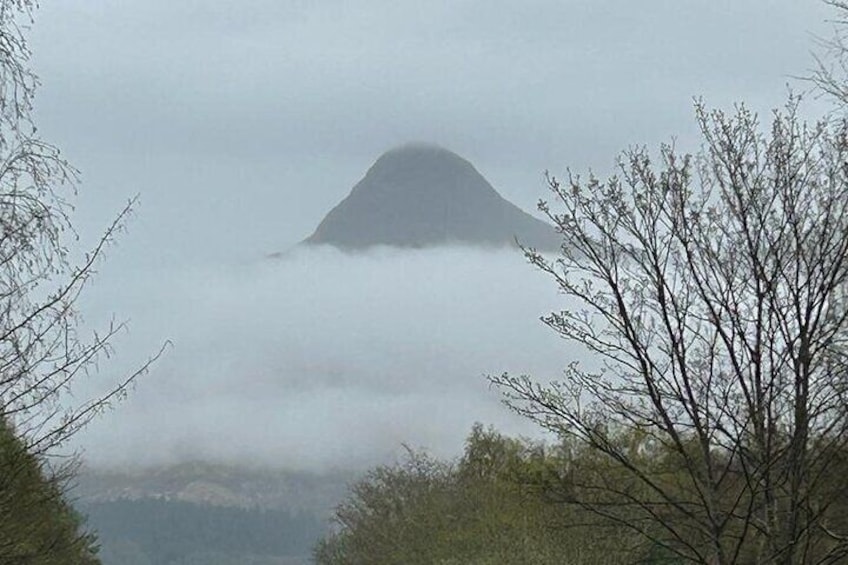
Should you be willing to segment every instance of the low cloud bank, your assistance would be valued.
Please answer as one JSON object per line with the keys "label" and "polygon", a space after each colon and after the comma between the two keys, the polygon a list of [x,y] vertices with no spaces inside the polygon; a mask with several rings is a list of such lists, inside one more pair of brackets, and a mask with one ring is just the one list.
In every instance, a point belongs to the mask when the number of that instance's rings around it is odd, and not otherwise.
{"label": "low cloud bank", "polygon": [[279,466],[305,470],[363,467],[392,460],[405,443],[446,457],[457,454],[471,425],[477,420],[514,434],[539,435],[537,428],[510,413],[485,378],[485,374],[528,373],[543,379],[558,377],[562,368],[575,357],[537,318],[564,305],[552,282],[531,268],[518,252],[447,248],[411,251],[383,249],[351,256],[329,248],[298,249],[284,258],[251,265],[161,273],[144,273],[101,281],[91,291],[97,302],[88,307],[89,319],[97,320],[113,310],[131,317],[131,331],[116,342],[117,358],[104,364],[102,375],[78,389],[78,395],[92,394],[110,375],[156,347],[166,337],[175,347],[138,384],[128,399],[93,423],[76,440],[90,465],[101,467],[163,464],[192,459]]}

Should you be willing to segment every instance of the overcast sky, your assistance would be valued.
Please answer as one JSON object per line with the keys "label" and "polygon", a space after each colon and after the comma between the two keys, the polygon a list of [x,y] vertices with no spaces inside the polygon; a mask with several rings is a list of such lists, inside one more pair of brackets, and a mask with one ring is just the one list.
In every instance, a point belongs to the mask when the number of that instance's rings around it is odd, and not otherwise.
{"label": "overcast sky", "polygon": [[308,235],[330,207],[342,198],[378,155],[392,146],[414,139],[442,144],[470,160],[505,196],[530,209],[544,192],[543,171],[609,169],[617,152],[630,144],[656,145],[675,136],[684,141],[693,140],[692,96],[703,96],[709,104],[725,107],[741,99],[762,110],[781,102],[792,76],[805,73],[811,66],[812,34],[828,36],[828,9],[818,0],[679,1],[545,0],[364,1],[248,0],[233,1],[67,0],[45,3],[34,26],[35,65],[44,82],[38,101],[39,122],[44,135],[61,146],[86,175],[82,203],[85,222],[103,222],[127,195],[142,194],[140,212],[124,242],[137,262],[160,264],[241,260],[284,248]]}
{"label": "overcast sky", "polygon": [[[386,298],[379,277],[402,286],[402,280],[460,263],[477,266],[428,289],[438,304],[465,303],[461,336],[444,330],[456,316],[451,309],[430,308],[418,346],[403,353],[423,368],[428,336],[444,333],[434,342],[476,348],[474,336],[495,323],[500,341],[515,338],[527,369],[552,370],[559,361],[556,342],[534,337],[539,313],[559,306],[541,291],[485,317],[481,312],[523,288],[536,289],[517,260],[515,279],[503,273],[510,262],[497,253],[487,258],[423,253],[399,270],[396,256],[373,258],[367,267],[337,257],[299,258],[250,278],[268,253],[286,249],[307,236],[383,151],[411,139],[439,143],[468,159],[506,197],[529,211],[544,193],[543,171],[610,171],[617,153],[633,143],[655,146],[676,136],[678,145],[695,148],[692,97],[702,96],[710,106],[726,107],[740,100],[762,112],[784,101],[788,84],[798,91],[808,86],[794,79],[812,67],[813,36],[829,36],[828,8],[814,0],[681,1],[541,0],[369,1],[243,0],[238,1],[64,0],[43,3],[32,33],[33,62],[44,83],[36,100],[39,129],[84,172],[77,219],[84,237],[93,237],[127,198],[139,192],[142,201],[120,244],[101,267],[101,279],[85,303],[95,318],[113,312],[134,322],[133,337],[123,339],[130,354],[141,354],[165,337],[175,339],[175,351],[152,380],[161,392],[177,381],[201,383],[201,371],[225,380],[247,356],[252,371],[277,375],[281,395],[303,379],[319,379],[328,370],[296,366],[297,346],[319,358],[330,349],[338,353],[333,368],[362,383],[364,358],[385,374],[397,368],[397,360],[383,364],[349,345],[355,343],[398,358],[394,334],[409,321],[392,323],[387,313],[406,303],[399,294]],[[481,362],[461,367],[479,385],[482,374],[510,364],[507,348],[480,348],[471,357]],[[147,414],[155,402],[150,386],[128,402],[127,414]],[[279,412],[275,425],[298,430],[305,415]],[[229,343],[242,344],[222,358],[219,336],[240,327]],[[456,374],[452,356],[443,356],[428,371]],[[489,269],[508,281],[489,287],[476,276]],[[355,339],[326,338],[334,324]],[[346,428],[341,421],[320,429],[325,436]],[[388,405],[378,403],[349,417],[356,419]],[[351,284],[339,263],[359,273]],[[308,407],[328,405],[317,392]],[[440,434],[409,434],[426,441]],[[392,410],[401,415],[407,395]],[[456,417],[460,428],[474,415]],[[319,282],[303,287],[303,276]],[[355,322],[365,316],[367,332]],[[248,348],[261,341],[262,353]]]}

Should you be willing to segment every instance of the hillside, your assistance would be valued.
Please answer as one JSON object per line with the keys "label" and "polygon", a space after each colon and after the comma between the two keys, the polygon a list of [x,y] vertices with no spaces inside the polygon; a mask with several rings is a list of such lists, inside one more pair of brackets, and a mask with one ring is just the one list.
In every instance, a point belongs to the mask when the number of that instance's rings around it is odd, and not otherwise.
{"label": "hillside", "polygon": [[422,144],[409,144],[391,150],[380,156],[346,198],[328,213],[304,244],[328,244],[342,249],[353,250],[379,245],[402,247],[424,247],[453,244],[495,247],[515,245],[516,240],[523,245],[545,250],[557,249],[560,239],[552,226],[526,213],[502,197],[471,163],[454,153],[438,146]]}
{"label": "hillside", "polygon": [[73,495],[76,508],[88,517],[88,526],[97,532],[103,565],[184,565],[190,563],[202,563],[206,565],[292,565],[308,563],[312,546],[327,530],[332,509],[343,496],[352,476],[340,473],[316,474],[268,469],[254,469],[196,462],[164,467],[127,471],[101,471],[86,470],[79,475]]}

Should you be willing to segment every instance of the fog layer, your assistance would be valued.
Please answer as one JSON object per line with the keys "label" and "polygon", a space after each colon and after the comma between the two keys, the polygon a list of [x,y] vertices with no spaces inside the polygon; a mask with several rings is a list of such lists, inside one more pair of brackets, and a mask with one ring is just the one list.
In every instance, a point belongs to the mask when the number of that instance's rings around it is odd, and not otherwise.
{"label": "fog layer", "polygon": [[[552,282],[533,270],[516,250],[484,251],[465,248],[443,248],[415,251],[381,248],[365,254],[345,254],[331,248],[300,249],[280,259],[216,270],[187,270],[166,276],[151,271],[129,283],[123,275],[111,281],[108,269],[92,290],[99,304],[128,304],[132,332],[116,341],[118,354],[113,363],[104,366],[103,378],[154,349],[160,339],[170,338],[175,345],[125,402],[90,426],[77,440],[93,466],[157,464],[194,459],[281,466],[300,469],[355,468],[389,460],[406,444],[447,456],[458,452],[471,425],[477,421],[494,424],[506,433],[540,433],[502,407],[498,392],[490,388],[484,375],[507,371],[554,378],[573,355],[537,318],[560,303]],[[88,319],[102,319],[107,313],[92,308]],[[96,384],[91,382],[79,394],[90,393]]]}

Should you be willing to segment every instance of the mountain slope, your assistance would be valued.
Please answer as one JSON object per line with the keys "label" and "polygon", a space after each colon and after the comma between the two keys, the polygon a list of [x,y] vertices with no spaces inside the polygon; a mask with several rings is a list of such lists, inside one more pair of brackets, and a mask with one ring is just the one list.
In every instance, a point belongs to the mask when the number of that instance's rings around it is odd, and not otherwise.
{"label": "mountain slope", "polygon": [[305,240],[305,244],[327,244],[344,249],[361,249],[376,245],[404,247],[424,247],[448,244],[465,244],[485,246],[514,246],[516,238],[521,244],[547,250],[557,249],[560,239],[552,226],[531,216],[503,198],[468,161],[441,147],[421,144],[410,144],[388,151],[377,160],[347,197],[328,213],[312,235]]}

